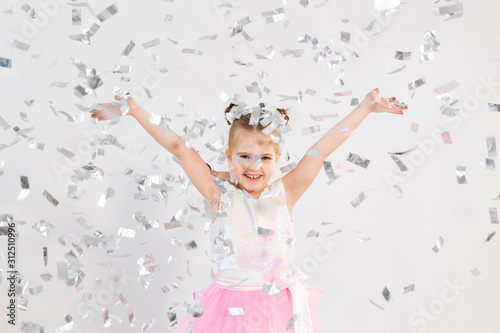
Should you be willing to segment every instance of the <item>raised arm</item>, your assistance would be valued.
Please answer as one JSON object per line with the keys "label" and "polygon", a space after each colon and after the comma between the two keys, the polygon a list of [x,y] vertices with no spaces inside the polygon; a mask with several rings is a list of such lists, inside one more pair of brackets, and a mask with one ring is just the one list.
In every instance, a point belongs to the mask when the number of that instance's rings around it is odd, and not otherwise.
{"label": "raised arm", "polygon": [[316,142],[309,150],[314,150],[319,151],[319,155],[315,156],[305,154],[299,162],[296,168],[291,171],[282,178],[287,192],[287,202],[289,206],[293,206],[304,193],[314,180],[323,166],[323,161],[344,142],[349,137],[341,131],[345,128],[352,133],[368,115],[373,112],[385,112],[397,114],[403,114],[402,110],[407,109],[407,106],[399,106],[393,103],[397,98],[385,98],[378,95],[379,89],[377,88],[368,93],[363,101],[348,115],[335,125]]}
{"label": "raised arm", "polygon": [[[217,203],[213,198],[219,198],[220,191],[213,181],[215,177],[210,168],[194,148],[187,148],[184,140],[170,129],[168,138],[164,136],[162,127],[150,122],[150,114],[131,98],[127,98],[127,103],[129,107],[129,111],[127,115],[134,117],[145,130],[163,147],[175,156],[189,179],[195,187],[210,204],[213,207],[217,207]],[[102,110],[91,110],[92,118],[96,118],[99,120],[107,120],[113,117],[121,116],[121,112],[118,106],[110,103],[100,104],[105,108]],[[120,100],[121,97],[115,96],[115,99]]]}

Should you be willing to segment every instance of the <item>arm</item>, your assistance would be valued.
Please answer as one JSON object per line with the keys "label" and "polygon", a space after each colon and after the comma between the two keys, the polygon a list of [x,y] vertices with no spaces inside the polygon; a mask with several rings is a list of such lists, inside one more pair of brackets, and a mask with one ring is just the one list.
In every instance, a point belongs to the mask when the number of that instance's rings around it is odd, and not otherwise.
{"label": "arm", "polygon": [[[217,202],[212,198],[220,196],[220,191],[213,181],[214,175],[209,167],[193,147],[187,148],[184,140],[173,131],[169,130],[169,136],[167,139],[163,134],[163,128],[150,122],[150,114],[132,99],[128,97],[127,101],[130,110],[127,115],[134,117],[145,130],[163,147],[176,157],[187,176],[191,182],[208,202],[212,207],[217,206]],[[119,110],[118,106],[108,103],[102,105],[106,109],[101,111],[97,110],[91,110],[92,118],[98,118],[98,120],[105,120],[121,115],[121,111]],[[118,100],[122,98],[114,96]]]}
{"label": "arm", "polygon": [[373,112],[386,112],[398,114],[403,114],[402,110],[408,108],[398,106],[392,103],[397,98],[385,98],[378,96],[379,89],[377,88],[367,94],[364,100],[348,115],[334,126],[313,145],[309,150],[315,150],[321,153],[317,156],[304,155],[295,168],[283,177],[283,182],[287,192],[287,203],[293,207],[293,206],[304,193],[314,180],[323,166],[323,163],[329,155],[347,140],[348,136],[343,133],[342,129],[347,127],[349,131],[353,132],[368,115]]}

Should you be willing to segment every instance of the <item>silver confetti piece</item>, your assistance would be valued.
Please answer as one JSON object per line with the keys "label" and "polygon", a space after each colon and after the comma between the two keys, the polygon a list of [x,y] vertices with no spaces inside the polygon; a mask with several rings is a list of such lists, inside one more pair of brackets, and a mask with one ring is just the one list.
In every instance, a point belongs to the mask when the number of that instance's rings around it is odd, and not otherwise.
{"label": "silver confetti piece", "polygon": [[491,111],[496,112],[500,112],[500,104],[488,103],[488,110]]}
{"label": "silver confetti piece", "polygon": [[[288,330],[293,327],[294,327],[294,323],[299,320],[299,313],[295,313],[289,320],[287,323],[286,331],[287,330]],[[307,6],[308,2],[309,1],[300,0],[301,4],[303,3],[301,2],[306,2],[306,5],[303,7]]]}
{"label": "silver confetti piece", "polygon": [[104,10],[100,12],[97,16],[101,23],[117,13],[118,11],[118,3],[113,3],[113,5],[109,6]]}
{"label": "silver confetti piece", "polygon": [[[16,40],[13,40],[12,45],[14,47],[26,52],[30,47],[30,45]],[[4,65],[3,67],[5,67]]]}
{"label": "silver confetti piece", "polygon": [[496,231],[493,232],[488,235],[486,240],[484,241],[486,242],[490,241],[492,238],[496,233]]}
{"label": "silver confetti piece", "polygon": [[117,231],[118,236],[120,236],[128,238],[134,238],[136,233],[136,231],[131,229],[123,228],[119,228],[118,233]]}
{"label": "silver confetti piece", "polygon": [[263,292],[267,294],[272,296],[273,295],[277,295],[280,293],[280,289],[273,284],[270,285],[264,284],[262,289],[262,293]]}
{"label": "silver confetti piece", "polygon": [[122,56],[128,56],[135,46],[136,44],[131,40],[129,43],[122,52]]}
{"label": "silver confetti piece", "polygon": [[489,210],[490,220],[491,224],[497,224],[499,223],[498,214],[497,208],[493,207],[490,207]]}
{"label": "silver confetti piece", "polygon": [[488,157],[496,157],[497,155],[496,145],[496,141],[494,136],[488,136],[490,137],[486,137],[486,141],[488,154]]}
{"label": "silver confetti piece", "polygon": [[351,201],[352,206],[355,208],[361,204],[365,199],[365,195],[363,191],[358,195],[358,196]]}
{"label": "silver confetti piece", "polygon": [[456,171],[457,179],[459,184],[465,184],[467,183],[466,178],[466,167],[464,166],[458,166],[456,167]]}
{"label": "silver confetti piece", "polygon": [[306,236],[307,238],[311,237],[312,238],[317,238],[319,237],[319,233],[318,231],[314,231],[314,229],[313,229],[309,231],[308,232]]}
{"label": "silver confetti piece", "polygon": [[363,158],[358,155],[351,153],[348,154],[347,161],[348,161],[362,167],[366,169],[370,162],[370,160]]}
{"label": "silver confetti piece", "polygon": [[385,298],[387,302],[391,303],[394,299],[394,297],[390,292],[387,287],[388,286],[385,286],[382,292],[383,297]]}
{"label": "silver confetti piece", "polygon": [[48,249],[47,247],[43,247],[42,251],[43,249],[42,255],[43,253],[43,259],[44,265],[46,268],[48,261]]}
{"label": "silver confetti piece", "polygon": [[337,176],[334,172],[331,162],[327,161],[324,161],[323,164],[324,169],[329,179],[330,179],[328,183],[327,183],[328,185],[340,177],[341,176]]}
{"label": "silver confetti piece", "polygon": [[309,149],[306,154],[307,156],[311,156],[316,157],[320,155],[321,153],[320,151],[312,149]]}
{"label": "silver confetti piece", "polygon": [[398,60],[402,60],[406,61],[411,60],[412,52],[396,51],[395,52],[394,58]]}
{"label": "silver confetti piece", "polygon": [[435,253],[439,253],[442,248],[442,247],[444,243],[444,238],[440,236],[438,241],[432,248],[432,249]]}
{"label": "silver confetti piece", "polygon": [[33,229],[41,233],[43,236],[48,237],[48,235],[53,229],[54,231],[55,226],[43,220],[39,221],[41,222],[34,222]]}
{"label": "silver confetti piece", "polygon": [[273,229],[269,229],[260,227],[258,227],[258,231],[257,229],[259,235],[264,236],[269,236],[274,235],[274,231]]}
{"label": "silver confetti piece", "polygon": [[143,43],[142,45],[144,49],[147,49],[160,44],[160,40],[161,39],[157,38],[153,40],[148,42]]}
{"label": "silver confetti piece", "polygon": [[392,71],[387,73],[388,74],[393,74],[397,73],[401,71],[407,67],[407,65],[405,65],[403,66],[398,68]]}
{"label": "silver confetti piece", "polygon": [[456,3],[456,4],[445,6],[439,7],[439,15],[445,15],[462,16],[463,14],[464,9],[463,8],[463,3]]}
{"label": "silver confetti piece", "polygon": [[401,171],[403,172],[408,170],[406,166],[397,156],[391,155],[391,157],[393,160],[398,166],[400,170]]}
{"label": "silver confetti piece", "polygon": [[25,199],[29,194],[30,192],[29,181],[27,176],[21,176],[21,191],[18,196],[17,201],[21,201]]}
{"label": "silver confetti piece", "polygon": [[427,53],[429,54],[420,55],[419,59],[420,63],[426,62],[434,60],[435,56],[434,53]]}
{"label": "silver confetti piece", "polygon": [[27,148],[34,149],[44,150],[45,144],[38,142],[34,142],[27,146],[29,147]]}
{"label": "silver confetti piece", "polygon": [[12,60],[10,58],[6,58],[0,57],[0,67],[8,68],[12,68]]}
{"label": "silver confetti piece", "polygon": [[59,202],[46,190],[44,190],[43,195],[52,205],[57,206]]}
{"label": "silver confetti piece", "polygon": [[183,48],[182,53],[195,54],[199,56],[201,56],[203,53],[203,51],[196,49],[184,49]]}
{"label": "silver confetti piece", "polygon": [[486,169],[490,170],[495,171],[495,162],[494,160],[489,158],[485,158],[485,165]]}
{"label": "silver confetti piece", "polygon": [[72,25],[80,25],[82,24],[81,13],[81,9],[72,9]]}
{"label": "silver confetti piece", "polygon": [[414,288],[415,284],[411,284],[411,285],[404,287],[404,289],[403,293],[405,294],[411,292],[415,291],[414,290]]}
{"label": "silver confetti piece", "polygon": [[165,23],[170,24],[172,23],[174,17],[172,16],[174,15],[166,15],[165,19],[164,20]]}
{"label": "silver confetti piece", "polygon": [[129,65],[114,65],[113,68],[112,72],[115,73],[130,74],[132,69],[133,68]]}
{"label": "silver confetti piece", "polygon": [[284,166],[280,168],[280,170],[282,173],[286,173],[296,168],[297,166],[298,165],[294,162],[291,162],[293,163]]}
{"label": "silver confetti piece", "polygon": [[316,125],[312,126],[305,128],[302,129],[302,135],[307,135],[319,132],[321,131],[320,126],[321,125]]}
{"label": "silver confetti piece", "polygon": [[310,118],[314,120],[315,121],[322,121],[326,119],[337,118],[338,118],[338,114],[334,113],[336,114],[330,114],[318,115],[314,115],[310,114]]}
{"label": "silver confetti piece", "polygon": [[415,80],[414,80],[409,84],[408,85],[408,90],[410,91],[415,89],[425,84],[426,82],[425,78],[423,76],[422,78]]}
{"label": "silver confetti piece", "polygon": [[252,158],[253,164],[256,169],[259,169],[262,165],[263,164],[261,159],[259,155],[259,154],[252,153]]}
{"label": "silver confetti piece", "polygon": [[229,308],[228,314],[232,316],[244,315],[245,313],[243,308],[242,307],[239,307],[235,308]]}

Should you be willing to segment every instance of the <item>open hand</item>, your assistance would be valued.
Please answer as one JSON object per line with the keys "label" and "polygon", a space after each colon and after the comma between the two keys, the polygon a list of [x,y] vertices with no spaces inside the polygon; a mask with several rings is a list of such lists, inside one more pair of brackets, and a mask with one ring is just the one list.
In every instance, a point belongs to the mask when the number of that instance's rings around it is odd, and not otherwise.
{"label": "open hand", "polygon": [[100,121],[106,120],[113,119],[120,117],[124,114],[123,110],[126,110],[125,114],[130,114],[130,111],[132,111],[135,105],[135,103],[132,98],[124,99],[122,97],[115,95],[115,100],[119,102],[107,103],[102,103],[98,104],[101,108],[97,108],[90,111],[91,115],[91,118],[96,118]]}
{"label": "open hand", "polygon": [[380,89],[376,88],[369,92],[361,104],[366,104],[370,108],[370,112],[385,112],[399,114],[403,114],[403,110],[408,109],[407,105],[398,101],[395,97],[388,98],[379,96],[379,90]]}

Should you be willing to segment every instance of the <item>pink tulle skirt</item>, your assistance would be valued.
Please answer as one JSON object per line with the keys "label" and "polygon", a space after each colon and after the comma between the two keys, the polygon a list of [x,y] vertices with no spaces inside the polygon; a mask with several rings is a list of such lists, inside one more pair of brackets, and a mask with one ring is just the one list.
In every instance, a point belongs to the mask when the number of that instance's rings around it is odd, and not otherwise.
{"label": "pink tulle skirt", "polygon": [[[176,328],[174,333],[185,333],[190,332],[190,322],[192,322],[192,333],[210,332],[223,333],[246,333],[250,332],[267,333],[304,333],[294,331],[293,325],[287,331],[287,324],[293,315],[292,296],[289,289],[282,289],[278,295],[269,295],[259,290],[255,291],[241,291],[221,288],[212,283],[197,302],[203,303],[203,314],[199,317],[194,317],[190,314],[186,315]],[[323,292],[322,289],[307,286],[308,295],[314,333],[324,333],[323,329],[315,307]],[[243,308],[245,314],[232,316],[229,312],[229,308]]]}

